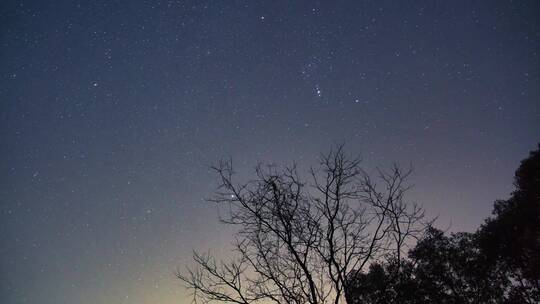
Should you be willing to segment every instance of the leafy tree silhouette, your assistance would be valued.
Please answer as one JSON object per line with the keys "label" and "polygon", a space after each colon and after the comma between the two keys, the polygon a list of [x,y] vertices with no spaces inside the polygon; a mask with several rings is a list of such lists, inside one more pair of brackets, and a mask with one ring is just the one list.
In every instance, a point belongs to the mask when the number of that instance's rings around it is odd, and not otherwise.
{"label": "leafy tree silhouette", "polygon": [[540,146],[539,149],[531,152],[529,157],[522,162],[516,173],[514,182],[516,189],[509,199],[495,202],[493,213],[494,217],[488,219],[478,232],[479,236],[480,248],[496,269],[506,275],[509,280],[508,289],[508,300],[512,303],[540,303]]}
{"label": "leafy tree silhouette", "polygon": [[403,262],[400,268],[391,260],[371,265],[369,271],[356,274],[351,279],[351,289],[348,295],[348,303],[514,303],[540,303],[540,144],[539,149],[530,153],[529,157],[522,162],[515,175],[515,190],[509,199],[495,202],[492,218],[488,218],[482,226],[474,233],[458,233],[447,236],[443,232],[432,227],[428,229],[423,237],[409,253],[409,259]]}

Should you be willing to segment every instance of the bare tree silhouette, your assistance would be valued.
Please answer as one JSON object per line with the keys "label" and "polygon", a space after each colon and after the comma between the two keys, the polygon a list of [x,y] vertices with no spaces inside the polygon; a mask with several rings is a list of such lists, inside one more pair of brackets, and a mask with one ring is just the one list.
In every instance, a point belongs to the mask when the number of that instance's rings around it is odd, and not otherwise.
{"label": "bare tree silhouette", "polygon": [[266,301],[278,303],[303,304],[339,303],[346,300],[350,285],[350,279],[376,261],[392,260],[398,262],[402,260],[408,244],[422,234],[425,227],[423,210],[415,204],[406,202],[405,195],[410,186],[406,182],[412,170],[403,170],[396,165],[389,171],[378,170],[375,178],[369,176],[360,166],[360,159],[349,157],[340,145],[328,153],[321,156],[319,166],[310,169],[309,184],[301,178],[295,165],[280,169],[275,166],[256,166],[256,179],[245,183],[235,184],[231,162],[223,161],[214,168],[221,180],[219,191],[209,200],[227,207],[228,213],[222,222],[239,227],[234,244],[236,256],[232,261],[218,261],[209,254],[194,253],[195,268],[177,272],[177,277],[193,291],[194,301],[199,302],[217,301],[244,304]]}

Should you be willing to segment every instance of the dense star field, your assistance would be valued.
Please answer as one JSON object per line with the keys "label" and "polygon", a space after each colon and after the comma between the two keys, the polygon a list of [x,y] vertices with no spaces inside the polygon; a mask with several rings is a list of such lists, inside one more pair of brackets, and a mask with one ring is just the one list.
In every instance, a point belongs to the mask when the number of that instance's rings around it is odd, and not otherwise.
{"label": "dense star field", "polygon": [[191,300],[174,275],[175,268],[191,264],[191,250],[209,250],[226,257],[232,232],[219,224],[217,207],[203,200],[215,190],[217,179],[208,166],[223,157],[231,158],[241,178],[248,179],[256,162],[285,163],[297,161],[303,169],[334,144],[346,142],[346,151],[360,155],[367,170],[397,162],[415,168],[412,180],[415,186],[409,198],[422,204],[430,216],[439,216],[439,227],[472,232],[490,213],[494,199],[505,198],[511,193],[513,172],[540,140],[540,3],[536,1],[417,1],[410,3],[378,1],[260,1],[5,1],[0,3],[0,302],[8,304],[36,303],[45,304],[76,303],[84,304],[187,303]]}

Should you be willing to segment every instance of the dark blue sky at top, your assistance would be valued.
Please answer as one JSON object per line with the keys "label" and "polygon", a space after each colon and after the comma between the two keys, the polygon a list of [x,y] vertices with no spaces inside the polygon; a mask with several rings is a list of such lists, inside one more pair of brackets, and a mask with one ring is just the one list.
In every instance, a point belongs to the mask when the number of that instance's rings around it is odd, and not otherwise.
{"label": "dark blue sky at top", "polygon": [[511,193],[513,171],[540,139],[540,92],[539,87],[540,5],[535,1],[326,1],[192,1],[3,1],[0,5],[0,293],[1,303],[188,303],[189,299],[172,274],[175,267],[189,264],[191,249],[214,249],[226,256],[231,232],[218,224],[216,208],[202,201],[215,189],[216,179],[207,166],[222,157],[231,157],[244,178],[258,161],[284,163],[295,161],[308,166],[334,143],[347,142],[347,151],[362,156],[367,169],[397,162],[415,167],[411,199],[420,202],[430,214],[440,216],[440,225],[455,230],[474,230],[490,212],[493,201]]}

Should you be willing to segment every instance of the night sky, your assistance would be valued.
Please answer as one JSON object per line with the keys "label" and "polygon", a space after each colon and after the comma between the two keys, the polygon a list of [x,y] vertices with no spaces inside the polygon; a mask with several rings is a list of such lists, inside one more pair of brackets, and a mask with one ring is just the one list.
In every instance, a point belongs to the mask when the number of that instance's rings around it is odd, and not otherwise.
{"label": "night sky", "polygon": [[431,216],[439,215],[439,226],[454,231],[473,231],[490,214],[494,199],[508,197],[512,189],[513,172],[540,140],[540,1],[397,1],[349,2],[256,1],[5,1],[0,4],[0,303],[74,304],[189,303],[190,299],[172,273],[190,263],[193,248],[226,256],[232,232],[219,224],[217,207],[203,200],[215,190],[217,179],[208,166],[223,157],[231,157],[242,178],[247,178],[257,162],[289,163],[296,160],[305,168],[335,143],[346,142],[347,151],[361,155],[367,170],[395,162],[416,168],[411,181],[415,186],[409,198],[422,204]]}

